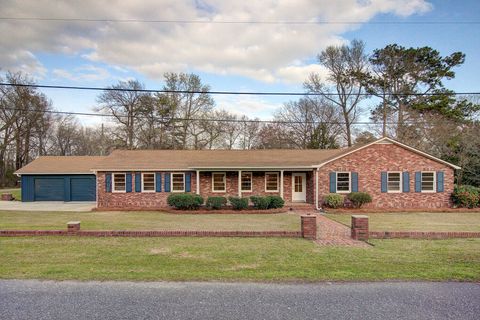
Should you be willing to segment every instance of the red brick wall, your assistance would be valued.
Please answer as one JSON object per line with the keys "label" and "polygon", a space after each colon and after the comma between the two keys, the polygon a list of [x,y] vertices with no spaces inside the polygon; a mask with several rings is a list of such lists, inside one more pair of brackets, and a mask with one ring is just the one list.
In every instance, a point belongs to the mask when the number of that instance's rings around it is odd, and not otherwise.
{"label": "red brick wall", "polygon": [[[97,204],[98,208],[161,208],[167,206],[167,198],[170,193],[164,191],[165,172],[162,173],[162,192],[148,193],[140,193],[134,192],[135,188],[135,172],[132,172],[132,192],[128,193],[119,193],[105,192],[105,172],[99,172],[97,175],[97,190],[98,200]],[[238,171],[226,171],[226,192],[212,192],[212,172],[200,172],[200,194],[206,199],[210,196],[222,196],[226,197],[233,196],[238,196]],[[252,175],[252,192],[242,192],[242,196],[246,197],[254,195],[280,195],[280,190],[277,192],[265,192],[265,172],[254,172]],[[284,172],[284,198],[287,203],[291,202],[292,196],[292,176],[291,172]],[[312,172],[307,172],[307,203],[314,203],[314,176]],[[196,172],[191,172],[191,193],[196,193]]]}
{"label": "red brick wall", "polygon": [[[454,174],[453,169],[445,165],[427,158],[396,145],[392,144],[374,144],[326,165],[320,168],[319,175],[319,198],[320,206],[324,195],[329,194],[329,172],[334,171],[350,171],[358,173],[358,187],[360,192],[367,192],[373,197],[373,202],[365,206],[365,208],[439,208],[451,206],[450,195],[453,190]],[[444,171],[444,192],[438,193],[415,193],[415,171]],[[406,193],[381,193],[381,171],[408,171],[410,175],[410,192]]]}
{"label": "red brick wall", "polygon": [[[238,190],[238,171],[226,171],[226,192],[212,192],[212,172],[200,172],[200,193],[205,199],[210,196],[222,196],[226,197],[239,195]],[[242,197],[247,197],[255,195],[280,195],[280,180],[279,182],[279,192],[265,192],[265,172],[253,171],[252,174],[252,191],[250,192],[242,191]],[[284,198],[286,202],[291,202],[292,196],[292,177],[291,172],[284,172]],[[307,173],[307,191],[309,183],[313,185],[313,180],[309,182],[308,180],[311,173]],[[313,204],[313,195],[310,200]],[[280,178],[280,171],[279,174],[279,180]],[[308,200],[308,193],[307,198]]]}
{"label": "red brick wall", "polygon": [[[105,172],[97,172],[97,208],[151,208],[153,209],[167,207],[167,198],[172,192],[165,192],[164,190],[165,172],[162,172],[162,192],[147,193],[139,192],[135,192],[135,172],[132,172],[132,192],[126,193],[121,193],[105,192]],[[195,172],[191,172],[191,193],[195,193],[196,189],[196,176]]]}

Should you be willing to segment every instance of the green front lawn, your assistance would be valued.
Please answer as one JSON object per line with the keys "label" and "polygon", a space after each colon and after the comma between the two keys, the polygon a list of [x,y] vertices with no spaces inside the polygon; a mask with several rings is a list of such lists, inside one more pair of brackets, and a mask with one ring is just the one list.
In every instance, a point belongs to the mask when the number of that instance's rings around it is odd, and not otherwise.
{"label": "green front lawn", "polygon": [[296,231],[300,230],[300,219],[299,215],[286,213],[278,214],[175,214],[156,212],[33,212],[11,211],[0,211],[0,229],[20,229],[24,230],[41,229],[66,229],[66,223],[73,220],[81,221],[81,228],[87,230],[208,230],[245,230],[252,231],[277,230]]}
{"label": "green front lawn", "polygon": [[341,247],[323,247],[302,239],[270,238],[105,238],[53,237],[20,237],[16,238],[0,238],[0,279],[49,279],[161,281],[213,280],[222,281],[317,281],[368,280],[443,280],[480,281],[480,239],[424,240],[373,240],[374,247],[363,248]]}
{"label": "green front lawn", "polygon": [[[369,218],[369,229],[373,231],[480,231],[480,212],[395,212],[393,213],[365,213]],[[338,214],[327,214],[326,216],[329,218],[349,226],[351,225],[351,214],[340,213]]]}

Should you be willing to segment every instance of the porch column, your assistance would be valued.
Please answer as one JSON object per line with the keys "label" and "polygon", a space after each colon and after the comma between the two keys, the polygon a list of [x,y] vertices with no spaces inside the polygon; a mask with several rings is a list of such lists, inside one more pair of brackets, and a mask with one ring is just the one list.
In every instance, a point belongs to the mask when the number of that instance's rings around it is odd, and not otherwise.
{"label": "porch column", "polygon": [[284,170],[281,170],[280,173],[280,195],[283,200],[284,197]]}
{"label": "porch column", "polygon": [[196,194],[200,195],[200,171],[198,170],[196,170]]}
{"label": "porch column", "polygon": [[240,169],[238,172],[238,195],[241,199],[242,196],[241,187],[241,175],[242,171]]}

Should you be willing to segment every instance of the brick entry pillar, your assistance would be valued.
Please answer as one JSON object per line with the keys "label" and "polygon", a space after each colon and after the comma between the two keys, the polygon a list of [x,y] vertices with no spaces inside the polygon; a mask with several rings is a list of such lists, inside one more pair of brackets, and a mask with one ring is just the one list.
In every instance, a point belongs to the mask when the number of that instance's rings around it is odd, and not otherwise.
{"label": "brick entry pillar", "polygon": [[70,235],[76,235],[80,230],[80,221],[71,221],[67,223],[67,233]]}
{"label": "brick entry pillar", "polygon": [[306,214],[308,215],[302,215],[301,218],[301,227],[302,237],[308,239],[313,240],[317,239],[317,219],[316,215]]}
{"label": "brick entry pillar", "polygon": [[369,223],[368,216],[364,215],[352,215],[351,218],[351,237],[355,240],[367,241],[369,237]]}

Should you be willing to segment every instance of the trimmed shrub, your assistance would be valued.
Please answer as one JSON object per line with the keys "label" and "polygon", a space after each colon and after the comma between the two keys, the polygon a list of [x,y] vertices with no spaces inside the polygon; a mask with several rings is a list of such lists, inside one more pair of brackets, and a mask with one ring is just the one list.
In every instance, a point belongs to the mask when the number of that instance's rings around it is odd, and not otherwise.
{"label": "trimmed shrub", "polygon": [[187,193],[180,193],[178,194],[171,194],[168,196],[167,201],[168,205],[177,208],[175,209],[186,210],[195,210],[197,209],[203,204],[204,200],[200,195],[193,194]]}
{"label": "trimmed shrub", "polygon": [[212,196],[207,198],[206,206],[209,208],[214,209],[220,209],[227,204],[227,200],[225,197],[219,196]]}
{"label": "trimmed shrub", "polygon": [[280,196],[276,196],[267,196],[268,202],[269,202],[268,207],[270,209],[282,208],[283,207],[285,202],[284,201]]}
{"label": "trimmed shrub", "polygon": [[339,194],[332,193],[325,196],[324,197],[324,204],[329,207],[332,208],[338,208],[344,204],[344,198],[343,196]]}
{"label": "trimmed shrub", "polygon": [[364,204],[372,202],[372,198],[369,193],[363,192],[353,192],[347,195],[347,199],[350,200],[350,201],[355,208],[359,208]]}
{"label": "trimmed shrub", "polygon": [[248,208],[248,205],[249,201],[248,197],[246,198],[233,197],[229,197],[228,199],[234,210],[243,210]]}
{"label": "trimmed shrub", "polygon": [[259,196],[251,196],[250,199],[252,201],[253,205],[256,209],[263,210],[265,210],[269,208],[269,200],[267,197]]}
{"label": "trimmed shrub", "polygon": [[451,196],[453,202],[456,207],[470,208],[474,208],[480,206],[480,188],[468,185],[455,185],[454,190]]}

